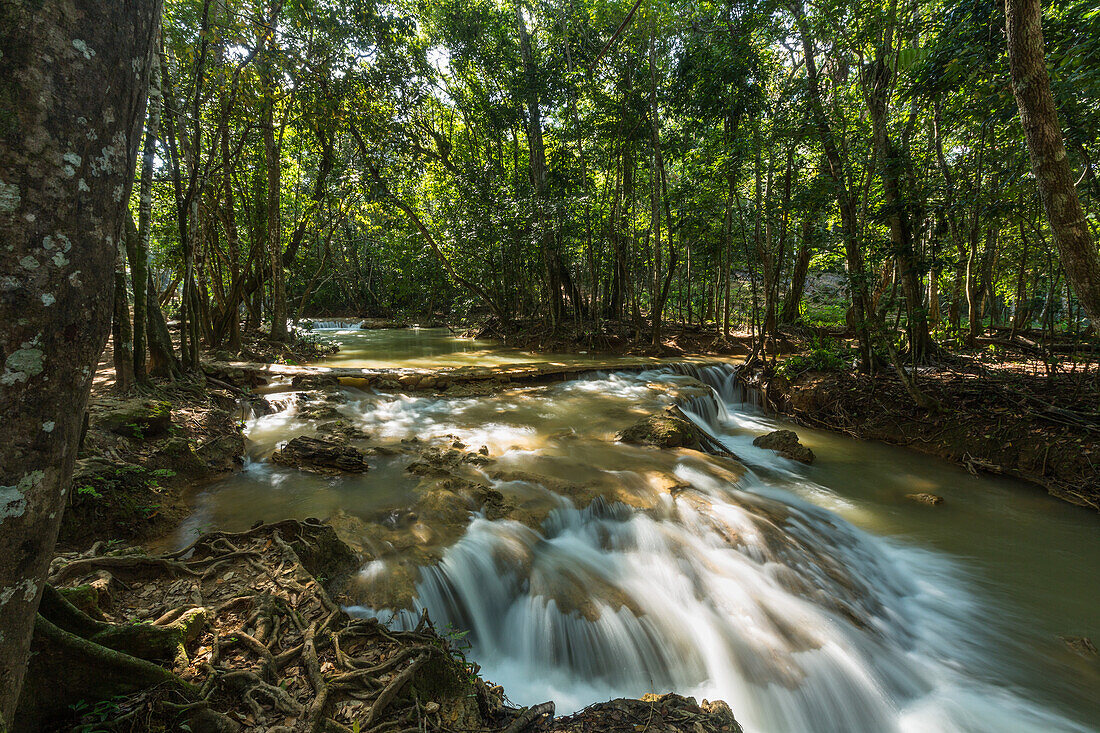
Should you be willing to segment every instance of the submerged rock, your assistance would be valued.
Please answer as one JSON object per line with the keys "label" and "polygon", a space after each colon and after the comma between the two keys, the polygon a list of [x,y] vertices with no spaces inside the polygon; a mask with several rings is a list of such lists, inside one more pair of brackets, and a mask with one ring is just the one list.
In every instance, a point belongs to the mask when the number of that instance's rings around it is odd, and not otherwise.
{"label": "submerged rock", "polygon": [[685,419],[668,414],[663,414],[646,417],[617,434],[617,441],[637,445],[648,445],[663,448],[688,448],[697,450],[702,447],[698,428]]}
{"label": "submerged rock", "polygon": [[1081,636],[1077,636],[1063,635],[1058,638],[1071,650],[1081,656],[1095,658],[1099,655],[1097,648],[1089,637]]}
{"label": "submerged rock", "polygon": [[943,497],[929,493],[921,492],[919,493],[911,493],[905,494],[905,498],[917,502],[933,506],[936,505],[942,504],[944,501]]}
{"label": "submerged rock", "polygon": [[299,436],[286,443],[284,447],[273,454],[271,460],[278,464],[322,474],[332,475],[340,473],[362,473],[369,469],[362,452],[344,443],[328,439]]}
{"label": "submerged rock", "polygon": [[779,430],[757,437],[753,442],[754,446],[775,451],[783,457],[809,464],[815,460],[815,456],[811,450],[800,443],[797,434],[789,430]]}

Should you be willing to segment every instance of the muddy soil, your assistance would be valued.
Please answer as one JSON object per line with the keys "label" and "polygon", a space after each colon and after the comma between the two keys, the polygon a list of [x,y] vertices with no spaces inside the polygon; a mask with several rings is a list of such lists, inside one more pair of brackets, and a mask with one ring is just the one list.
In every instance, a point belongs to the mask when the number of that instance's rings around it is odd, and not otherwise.
{"label": "muddy soil", "polygon": [[1094,379],[1066,373],[1050,377],[1037,372],[1031,364],[1016,362],[986,363],[974,358],[953,357],[934,367],[923,368],[916,373],[920,387],[945,407],[939,414],[916,408],[891,372],[872,376],[845,371],[822,372],[810,371],[787,378],[758,368],[744,375],[748,384],[763,391],[768,406],[800,424],[842,432],[853,437],[911,447],[961,465],[973,473],[983,471],[1019,477],[1042,486],[1055,497],[1100,511],[1100,396]]}

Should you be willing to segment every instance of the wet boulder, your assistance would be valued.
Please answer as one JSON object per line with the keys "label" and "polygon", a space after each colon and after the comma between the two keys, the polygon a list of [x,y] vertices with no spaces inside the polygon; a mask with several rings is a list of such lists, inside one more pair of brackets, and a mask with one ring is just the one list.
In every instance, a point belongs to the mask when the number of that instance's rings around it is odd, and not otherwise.
{"label": "wet boulder", "polygon": [[800,443],[797,434],[789,430],[779,430],[757,437],[753,442],[754,446],[774,451],[783,457],[809,464],[814,462],[815,456],[811,450]]}
{"label": "wet boulder", "polygon": [[95,427],[129,438],[141,439],[161,436],[167,432],[172,423],[171,403],[164,401],[135,398],[126,400],[106,400],[97,402],[93,409]]}
{"label": "wet boulder", "polygon": [[317,428],[319,433],[331,435],[338,439],[353,440],[366,440],[370,438],[370,434],[346,420],[338,419],[321,424]]}
{"label": "wet boulder", "polygon": [[340,394],[333,392],[326,392],[310,391],[298,393],[296,400],[298,417],[308,420],[321,421],[332,421],[344,419],[344,415],[338,409],[345,401]]}
{"label": "wet boulder", "polygon": [[742,728],[725,702],[703,700],[701,704],[691,697],[684,697],[674,693],[660,694],[649,693],[638,699],[615,699],[594,704],[570,716],[555,720],[554,730],[563,731],[599,730],[608,733],[620,733],[644,729],[673,733],[742,733]]}
{"label": "wet boulder", "polygon": [[362,473],[369,469],[362,452],[342,442],[330,439],[300,436],[291,440],[273,454],[271,460],[278,464],[327,475],[334,475],[342,473]]}
{"label": "wet boulder", "polygon": [[698,450],[701,448],[700,430],[688,420],[667,413],[665,414],[648,416],[617,434],[617,441],[637,445],[646,445],[664,448],[686,448]]}

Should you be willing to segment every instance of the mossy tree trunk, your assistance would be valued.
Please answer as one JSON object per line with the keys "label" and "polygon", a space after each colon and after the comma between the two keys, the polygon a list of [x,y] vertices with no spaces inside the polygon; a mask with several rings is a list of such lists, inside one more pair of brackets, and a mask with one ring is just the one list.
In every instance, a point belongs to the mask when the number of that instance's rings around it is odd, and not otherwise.
{"label": "mossy tree trunk", "polygon": [[33,625],[61,519],[93,372],[108,335],[112,306],[114,262],[124,223],[145,106],[145,94],[160,11],[160,0],[130,0],[106,3],[75,3],[70,0],[44,0],[34,3],[0,0],[0,215],[0,331],[0,418],[5,430],[0,453],[0,730],[10,725],[23,680]]}

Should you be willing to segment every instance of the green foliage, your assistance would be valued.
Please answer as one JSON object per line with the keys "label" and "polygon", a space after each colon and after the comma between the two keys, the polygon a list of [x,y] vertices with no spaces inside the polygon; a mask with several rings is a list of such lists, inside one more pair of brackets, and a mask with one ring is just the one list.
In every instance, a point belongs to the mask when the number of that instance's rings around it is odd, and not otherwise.
{"label": "green foliage", "polygon": [[782,360],[777,369],[777,373],[789,379],[793,379],[806,372],[814,371],[823,372],[846,370],[852,368],[855,356],[855,351],[846,347],[839,343],[828,339],[815,339],[807,353],[794,355]]}
{"label": "green foliage", "polygon": [[109,700],[103,700],[90,704],[83,700],[69,706],[73,713],[78,717],[80,722],[73,730],[83,733],[105,733],[112,728],[108,724],[118,716],[124,696],[117,696]]}
{"label": "green foliage", "polygon": [[[733,324],[760,323],[765,275],[777,274],[779,295],[789,287],[795,252],[805,247],[815,272],[847,269],[835,173],[857,200],[855,231],[866,271],[851,276],[873,291],[898,254],[889,222],[899,209],[910,224],[919,286],[936,276],[942,302],[960,304],[971,242],[992,310],[1003,313],[1020,302],[1060,298],[1058,254],[1045,227],[1022,139],[1004,55],[1004,5],[993,0],[928,0],[898,4],[827,0],[803,6],[805,26],[796,25],[790,5],[752,0],[641,3],[618,0],[523,5],[493,0],[377,4],[368,0],[282,3],[270,39],[259,34],[273,5],[246,0],[211,5],[195,0],[167,0],[164,18],[166,99],[178,113],[164,130],[153,189],[152,269],[168,318],[180,317],[186,253],[192,252],[214,340],[224,342],[218,318],[243,314],[250,329],[267,325],[272,295],[271,256],[282,257],[290,317],[322,313],[458,319],[495,312],[506,318],[547,318],[557,301],[575,327],[596,331],[605,318],[647,317],[669,279],[667,313],[692,322],[719,323],[728,278]],[[1087,172],[1100,155],[1100,15],[1088,0],[1045,4],[1044,23],[1054,88],[1074,169]],[[890,159],[878,156],[868,113],[875,69],[882,70]],[[844,326],[848,295],[806,301],[803,323]],[[811,114],[802,31],[818,54],[824,121]],[[844,170],[832,172],[823,155],[823,122],[845,155]],[[193,183],[200,213],[190,251],[181,239],[191,217],[183,195]],[[1088,210],[1100,202],[1100,177],[1085,174],[1079,188]],[[898,172],[900,202],[888,206],[883,172]],[[905,297],[888,290],[882,301],[906,323]],[[1015,264],[1024,261],[1024,297],[1018,295]],[[272,142],[265,135],[265,117],[277,128]],[[239,303],[226,302],[245,283]]]}

